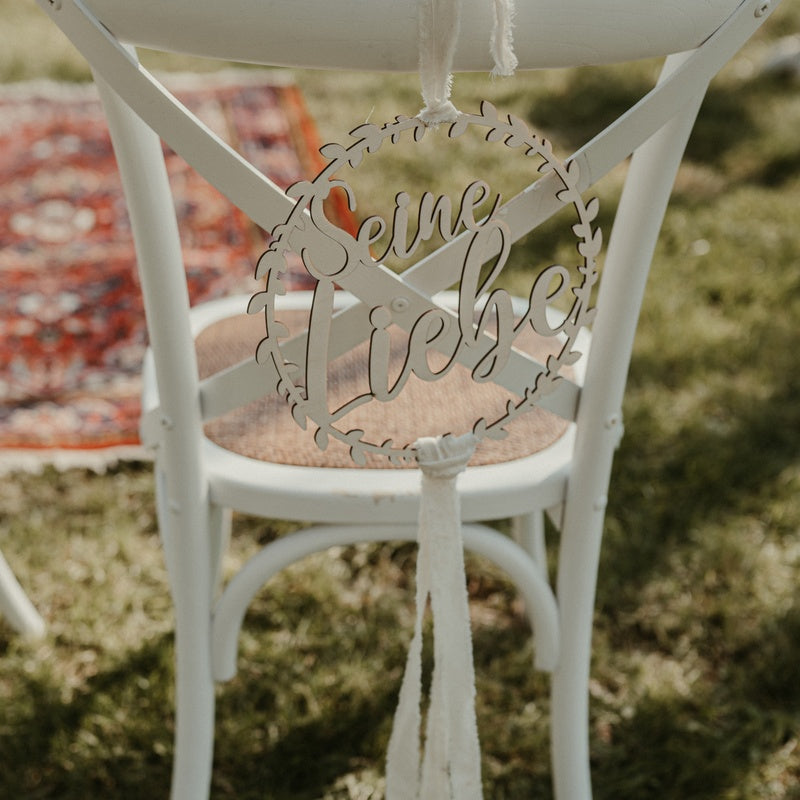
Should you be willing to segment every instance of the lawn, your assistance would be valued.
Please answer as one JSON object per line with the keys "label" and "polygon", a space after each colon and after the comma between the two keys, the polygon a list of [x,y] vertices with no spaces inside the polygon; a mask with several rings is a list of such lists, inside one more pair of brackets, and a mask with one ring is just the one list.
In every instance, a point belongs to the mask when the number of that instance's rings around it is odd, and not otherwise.
{"label": "lawn", "polygon": [[[800,78],[762,71],[779,37],[800,30],[800,6],[786,0],[763,30],[713,83],[688,148],[662,232],[641,317],[624,408],[625,434],[614,467],[598,591],[591,696],[593,778],[596,800],[800,800],[800,143]],[[127,462],[101,475],[79,470],[5,474],[0,482],[0,546],[49,624],[45,640],[26,643],[0,620],[0,797],[131,800],[167,797],[171,762],[172,654],[171,613],[155,521],[150,466]],[[279,577],[256,599],[242,636],[239,675],[220,687],[213,798],[380,800],[383,759],[413,615],[413,546],[352,547],[312,558]],[[550,798],[547,677],[531,670],[532,646],[520,603],[504,577],[479,559],[469,560],[485,796],[494,800]],[[598,111],[614,110],[644,92],[658,69],[651,62],[592,70],[526,74],[506,81],[471,75],[455,80],[456,103],[470,109],[482,97],[527,119],[567,150],[590,135]],[[419,105],[418,78],[296,73],[324,140],[340,141],[359,122],[415,113]],[[87,68],[30,0],[0,0],[0,80],[87,80]],[[238,517],[227,566],[234,567],[287,525]],[[407,189],[419,178],[414,163],[401,161],[392,177]],[[548,229],[537,244],[557,255],[569,241]],[[602,184],[601,199],[608,208],[620,188],[618,170]],[[159,67],[183,69],[195,62],[148,58]],[[460,165],[447,163],[441,171],[457,176]]]}

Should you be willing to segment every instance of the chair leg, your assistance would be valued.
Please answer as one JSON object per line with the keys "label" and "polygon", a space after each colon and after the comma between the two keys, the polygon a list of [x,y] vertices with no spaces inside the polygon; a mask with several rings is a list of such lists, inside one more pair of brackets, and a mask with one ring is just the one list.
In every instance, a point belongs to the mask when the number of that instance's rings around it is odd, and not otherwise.
{"label": "chair leg", "polygon": [[32,638],[38,638],[45,634],[45,623],[23,590],[1,552],[0,554],[0,610],[15,630],[25,636]]}
{"label": "chair leg", "polygon": [[548,580],[548,572],[544,520],[544,513],[536,511],[513,518],[512,523],[512,534],[514,539],[535,561],[543,578]]}
{"label": "chair leg", "polygon": [[210,511],[210,521],[211,567],[212,571],[211,578],[212,598],[217,597],[221,589],[223,577],[222,572],[222,561],[230,539],[232,522],[232,513],[231,509],[212,504]]}
{"label": "chair leg", "polygon": [[[561,538],[557,592],[561,621],[562,645],[560,661],[552,676],[552,746],[555,792],[557,800],[590,800],[592,795],[589,762],[589,713],[588,688],[595,588],[607,494],[613,454],[619,442],[619,426],[612,423],[621,405],[635,329],[633,323],[625,329],[617,324],[618,319],[636,320],[648,272],[643,267],[651,262],[661,224],[681,158],[706,89],[702,84],[677,115],[634,153],[607,250],[604,279],[596,305],[602,310],[593,327],[593,346],[615,355],[615,360],[595,359],[587,372],[586,386],[593,388],[582,395],[575,449],[575,467],[568,487]],[[667,57],[660,80],[679,67],[690,55],[680,54]],[[626,304],[635,304],[634,315],[625,310]]]}
{"label": "chair leg", "polygon": [[170,511],[165,474],[156,466],[156,500],[161,538],[169,575],[176,617],[175,630],[175,746],[171,800],[201,800],[208,797],[212,772],[215,717],[215,685],[209,660],[197,654],[211,654],[210,632],[211,628],[210,603],[220,587],[222,558],[230,536],[231,510],[215,505],[210,505],[208,516],[209,559],[207,576],[193,572],[180,557],[177,538],[185,534],[176,523],[176,519]]}
{"label": "chair leg", "polygon": [[[210,660],[211,598],[214,587],[208,580],[215,570],[209,560],[204,564],[205,559],[193,562],[183,553],[180,558],[174,549],[170,573],[173,602],[175,613],[175,745],[171,800],[205,800],[209,794],[212,770],[215,715],[215,693]],[[170,524],[165,539],[174,545],[178,538],[189,533],[171,514]]]}
{"label": "chair leg", "polygon": [[121,174],[134,237],[160,401],[161,423],[157,462],[158,513],[175,611],[176,707],[175,755],[172,800],[204,800],[208,797],[212,765],[214,722],[214,684],[212,679],[210,642],[212,579],[217,573],[212,554],[212,513],[200,445],[202,430],[199,404],[187,403],[186,397],[196,397],[199,390],[193,337],[188,319],[189,302],[178,227],[160,140],[100,77],[96,76]]}
{"label": "chair leg", "polygon": [[[175,750],[173,766],[171,800],[203,800],[209,796],[213,759],[215,701],[214,688],[208,659],[198,659],[193,645],[185,640],[192,638],[184,629],[176,628],[176,689]],[[209,648],[207,635],[204,647]],[[208,624],[205,620],[204,625],[207,634]]]}
{"label": "chair leg", "polygon": [[552,700],[551,739],[554,789],[556,800],[591,800],[592,794],[589,755],[589,722],[586,699],[589,651],[582,659],[573,652],[568,663],[565,658],[552,675],[551,696]]}
{"label": "chair leg", "polygon": [[[156,502],[161,540],[166,562],[175,616],[175,729],[171,800],[204,800],[209,796],[213,762],[213,749],[215,730],[215,685],[210,664],[211,604],[216,591],[222,552],[225,546],[230,516],[226,509],[202,502],[200,498],[187,504],[195,513],[184,515],[170,498],[169,483],[164,466],[157,460],[155,469],[156,483]],[[180,545],[188,539],[195,544],[189,551]],[[205,505],[208,511],[204,514],[201,510]]]}

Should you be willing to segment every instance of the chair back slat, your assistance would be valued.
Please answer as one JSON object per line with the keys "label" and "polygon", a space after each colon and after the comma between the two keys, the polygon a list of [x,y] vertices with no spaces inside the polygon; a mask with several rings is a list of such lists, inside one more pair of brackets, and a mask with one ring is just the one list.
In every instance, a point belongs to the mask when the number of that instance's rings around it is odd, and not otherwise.
{"label": "chair back slat", "polygon": [[[121,40],[156,49],[185,52],[210,57],[296,67],[415,72],[418,66],[418,27],[415,0],[292,0],[288,2],[261,3],[245,0],[86,0],[86,4]],[[672,0],[668,3],[616,0],[612,3],[595,0],[519,0],[515,17],[515,49],[521,68],[530,69],[604,63],[662,56],[695,48],[705,41],[739,5],[739,0]],[[492,24],[493,4],[484,0],[462,0],[460,43],[455,52],[455,70],[490,71],[489,34]]]}

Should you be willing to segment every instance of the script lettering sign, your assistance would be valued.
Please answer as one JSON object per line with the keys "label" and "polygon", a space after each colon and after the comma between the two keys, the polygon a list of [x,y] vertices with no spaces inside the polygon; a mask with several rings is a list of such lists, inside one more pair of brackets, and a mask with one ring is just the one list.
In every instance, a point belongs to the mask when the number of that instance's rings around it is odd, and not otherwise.
{"label": "script lettering sign", "polygon": [[[400,118],[382,127],[366,123],[350,133],[354,140],[348,147],[331,143],[320,150],[330,163],[311,181],[302,181],[286,190],[297,202],[288,219],[273,230],[271,244],[259,261],[255,277],[266,280],[265,289],[252,297],[249,312],[265,314],[266,335],[257,348],[257,359],[271,363],[280,375],[279,390],[290,404],[294,418],[304,429],[311,420],[316,426],[315,440],[324,450],[331,436],[346,443],[356,463],[364,463],[366,453],[381,454],[397,462],[414,459],[413,443],[375,442],[362,430],[341,430],[336,424],[357,407],[371,401],[390,402],[401,393],[412,374],[424,381],[437,381],[461,361],[471,363],[473,381],[493,381],[507,365],[516,339],[528,326],[540,337],[559,337],[560,350],[534,371],[522,396],[509,399],[504,414],[493,421],[479,416],[472,429],[477,437],[503,438],[505,425],[537,404],[542,395],[551,390],[561,368],[575,362],[580,355],[573,347],[578,333],[595,315],[589,298],[597,278],[596,258],[603,242],[600,230],[592,226],[599,208],[596,198],[584,204],[578,189],[578,165],[558,161],[547,141],[531,133],[522,121],[512,117],[501,120],[492,106],[484,102],[478,115],[462,115],[449,129],[451,139],[460,136],[471,126],[484,127],[487,141],[500,141],[530,157],[539,157],[538,173],[554,173],[558,179],[557,199],[574,208],[578,220],[573,226],[582,260],[574,286],[568,268],[557,264],[544,268],[534,280],[522,314],[512,308],[512,298],[506,290],[492,287],[506,263],[512,246],[512,235],[501,214],[502,200],[485,181],[476,180],[464,188],[456,205],[446,196],[424,192],[416,205],[406,191],[396,193],[390,220],[375,214],[364,219],[355,236],[331,223],[325,213],[325,201],[335,187],[345,192],[352,210],[356,205],[351,186],[335,175],[345,166],[358,167],[366,155],[375,153],[385,142],[397,143],[402,135],[418,143],[427,128],[417,119]],[[422,244],[437,235],[446,243],[461,235],[467,239],[455,309],[444,309],[430,301],[408,327],[407,350],[400,373],[390,377],[391,326],[397,321],[392,297],[369,304],[368,390],[331,410],[328,397],[327,372],[336,286],[361,270],[375,270],[390,256],[410,260]],[[286,252],[295,251],[316,283],[308,323],[307,355],[303,368],[286,362],[280,349],[289,332],[276,316],[276,296],[286,293],[281,278],[287,269]],[[554,324],[548,307],[571,290],[571,308]],[[432,366],[432,353],[444,354]]]}

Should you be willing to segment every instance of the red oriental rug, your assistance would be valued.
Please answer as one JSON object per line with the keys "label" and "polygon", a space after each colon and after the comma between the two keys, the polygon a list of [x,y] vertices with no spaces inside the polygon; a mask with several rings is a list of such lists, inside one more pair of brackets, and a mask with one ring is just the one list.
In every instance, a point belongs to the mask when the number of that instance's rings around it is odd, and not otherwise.
{"label": "red oriental rug", "polygon": [[[142,457],[138,442],[140,369],[147,338],[128,220],[108,133],[94,87],[35,82],[0,88],[0,468],[34,468],[43,463],[101,466],[120,457]],[[321,165],[315,129],[305,110],[298,88],[275,73],[235,72],[202,77],[202,83],[179,77],[170,78],[179,97],[207,124],[282,187],[316,174]],[[266,235],[175,155],[167,150],[168,173],[174,190],[192,302],[197,303],[236,291],[248,293],[256,288],[252,275]]]}

